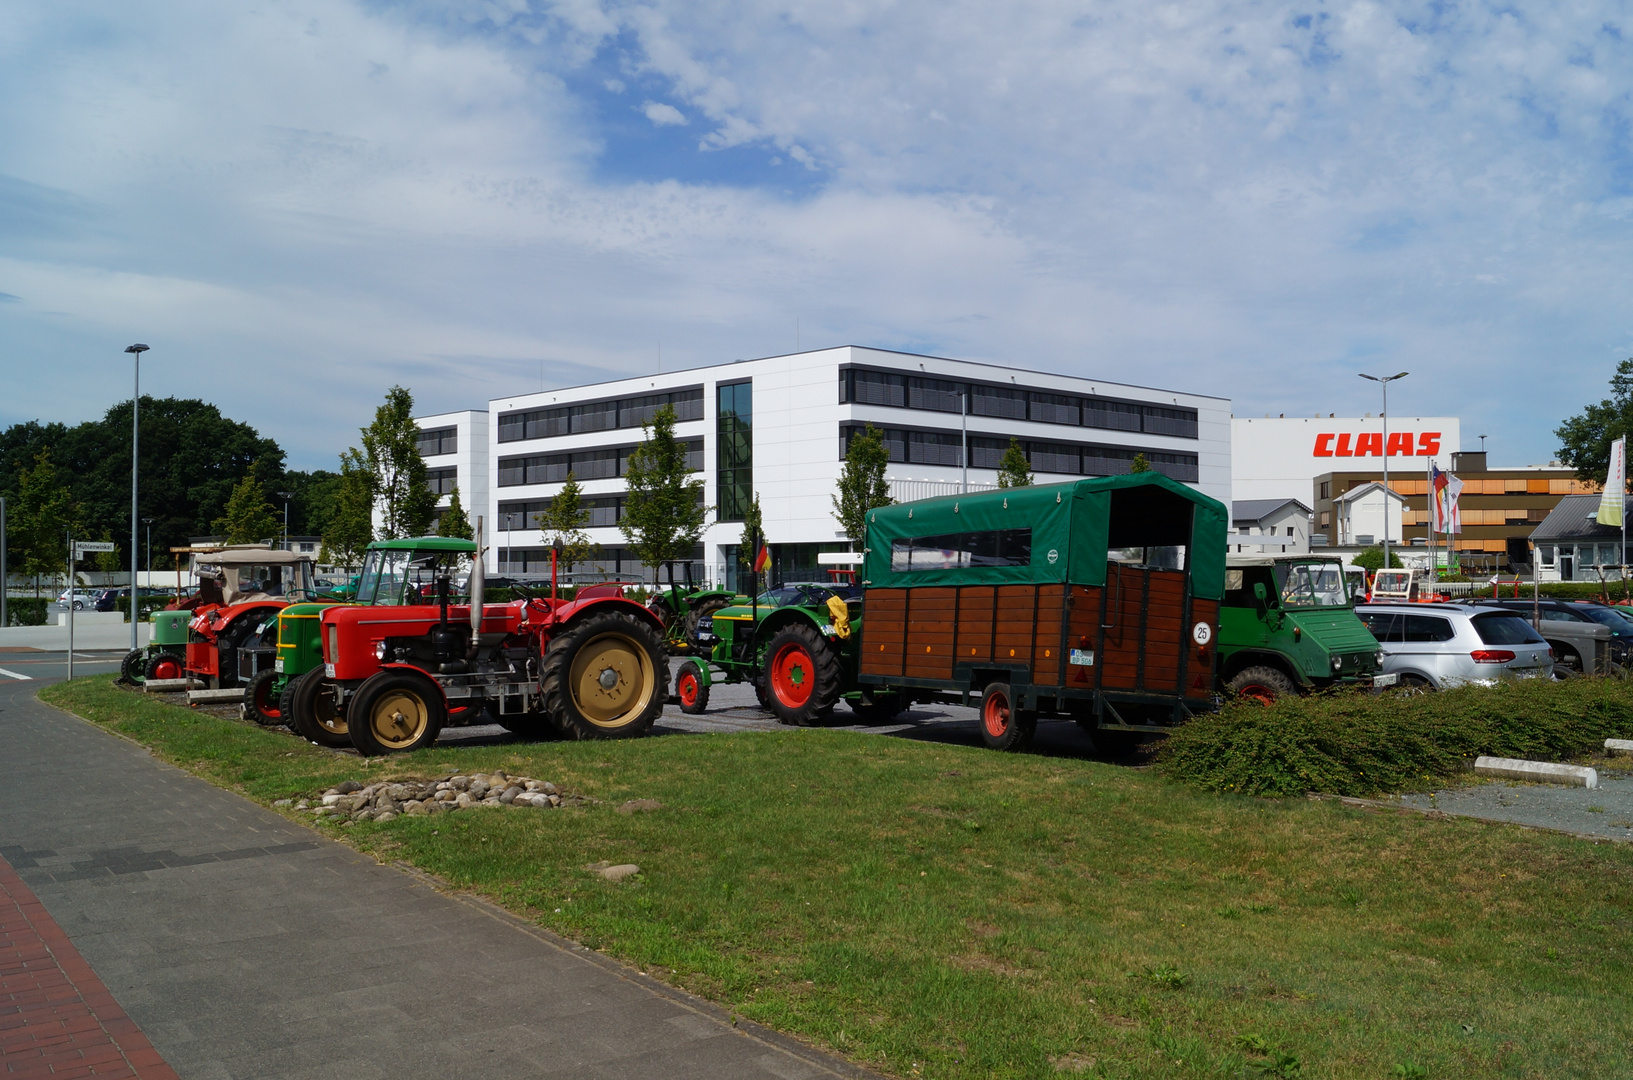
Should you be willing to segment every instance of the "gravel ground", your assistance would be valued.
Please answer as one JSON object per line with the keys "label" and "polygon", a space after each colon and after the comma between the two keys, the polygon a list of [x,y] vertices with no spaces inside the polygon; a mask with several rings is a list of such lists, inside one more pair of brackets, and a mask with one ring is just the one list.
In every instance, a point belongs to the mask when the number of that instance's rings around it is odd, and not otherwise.
{"label": "gravel ground", "polygon": [[1623,841],[1633,841],[1633,776],[1626,758],[1612,762],[1598,761],[1590,763],[1600,771],[1599,787],[1591,790],[1580,787],[1498,780],[1467,787],[1400,796],[1397,800],[1401,805],[1493,821],[1513,823]]}

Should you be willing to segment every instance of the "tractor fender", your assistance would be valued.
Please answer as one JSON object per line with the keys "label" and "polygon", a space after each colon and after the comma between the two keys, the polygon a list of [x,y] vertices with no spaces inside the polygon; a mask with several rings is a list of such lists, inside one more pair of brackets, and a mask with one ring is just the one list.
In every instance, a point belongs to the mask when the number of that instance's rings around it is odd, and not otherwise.
{"label": "tractor fender", "polygon": [[637,617],[662,633],[663,625],[660,619],[646,607],[629,599],[613,596],[599,596],[581,600],[575,600],[557,607],[554,612],[554,626],[547,628],[547,632],[562,628],[589,614],[612,610]]}
{"label": "tractor fender", "polygon": [[797,622],[804,623],[813,627],[820,633],[827,623],[813,616],[811,612],[797,605],[778,609],[761,620],[755,632],[756,649],[785,627]]}
{"label": "tractor fender", "polygon": [[1305,675],[1281,653],[1271,650],[1242,649],[1232,654],[1228,662],[1219,669],[1218,676],[1220,682],[1227,682],[1244,669],[1255,666],[1268,666],[1288,676],[1299,686],[1313,686],[1310,679]]}

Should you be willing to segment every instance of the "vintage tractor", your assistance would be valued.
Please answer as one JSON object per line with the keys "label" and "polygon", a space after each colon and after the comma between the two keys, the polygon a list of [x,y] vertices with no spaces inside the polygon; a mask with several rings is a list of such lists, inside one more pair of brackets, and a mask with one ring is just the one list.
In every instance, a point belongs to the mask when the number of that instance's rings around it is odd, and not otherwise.
{"label": "vintage tractor", "polygon": [[210,689],[231,689],[258,675],[257,658],[269,656],[266,648],[276,631],[276,612],[292,603],[314,599],[312,556],[255,545],[236,545],[196,552],[195,567],[200,583],[198,592],[177,606],[192,611],[183,673]]}
{"label": "vintage tractor", "polygon": [[164,610],[150,612],[151,637],[148,646],[130,651],[122,660],[120,681],[133,685],[141,685],[148,679],[160,680],[179,679],[184,677],[188,639],[188,625],[194,614],[187,610]]}
{"label": "vintage tractor", "polygon": [[[481,562],[472,569],[469,603],[454,602],[451,575],[404,562],[399,569],[382,560],[373,581],[366,569],[359,584],[360,596],[399,586],[436,600],[389,608],[335,607],[322,612],[319,623],[324,667],[320,685],[336,712],[343,713],[351,742],[364,755],[411,751],[433,743],[453,708],[483,709],[514,732],[532,737],[617,738],[645,735],[665,705],[669,662],[661,622],[646,608],[623,596],[624,585],[608,584],[580,588],[571,602],[551,596],[485,606]],[[318,677],[310,672],[297,686]]]}
{"label": "vintage tractor", "polygon": [[658,618],[664,629],[666,645],[672,656],[705,656],[709,650],[698,640],[698,629],[701,621],[719,610],[739,601],[747,601],[728,590],[697,588],[691,581],[691,564],[687,563],[686,583],[671,582],[667,587],[652,594],[645,606]]}

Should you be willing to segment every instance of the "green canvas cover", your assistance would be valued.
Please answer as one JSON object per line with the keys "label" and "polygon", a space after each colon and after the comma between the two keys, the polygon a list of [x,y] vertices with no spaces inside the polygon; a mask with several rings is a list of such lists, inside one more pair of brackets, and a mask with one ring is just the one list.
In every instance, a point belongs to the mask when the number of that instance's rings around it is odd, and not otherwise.
{"label": "green canvas cover", "polygon": [[[919,585],[1048,583],[1105,584],[1108,550],[1150,546],[1187,545],[1192,594],[1205,599],[1223,598],[1227,510],[1222,503],[1156,472],[1134,474],[936,498],[869,510],[863,581],[871,587],[910,587]],[[959,565],[957,537],[978,536],[972,543],[984,546],[975,558]],[[1025,530],[1030,530],[1029,553],[1022,545]],[[946,544],[912,542],[945,539]]]}

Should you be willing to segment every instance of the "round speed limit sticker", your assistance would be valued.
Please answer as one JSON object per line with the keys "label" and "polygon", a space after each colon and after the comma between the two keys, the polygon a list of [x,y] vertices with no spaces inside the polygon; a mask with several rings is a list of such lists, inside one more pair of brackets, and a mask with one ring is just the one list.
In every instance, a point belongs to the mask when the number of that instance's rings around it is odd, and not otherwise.
{"label": "round speed limit sticker", "polygon": [[1197,622],[1193,628],[1192,636],[1196,644],[1201,645],[1206,645],[1211,641],[1212,633],[1212,628],[1207,622]]}

